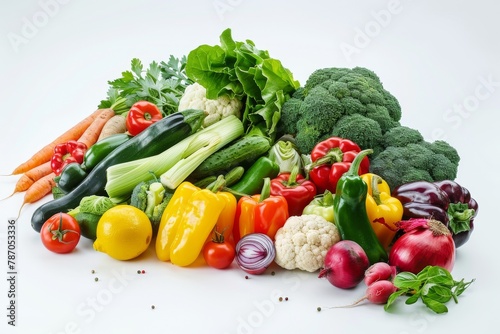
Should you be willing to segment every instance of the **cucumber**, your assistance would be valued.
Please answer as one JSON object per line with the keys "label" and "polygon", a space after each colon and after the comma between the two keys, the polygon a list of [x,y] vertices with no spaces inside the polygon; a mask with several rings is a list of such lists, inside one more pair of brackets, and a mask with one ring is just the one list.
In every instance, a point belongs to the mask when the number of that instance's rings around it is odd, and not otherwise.
{"label": "cucumber", "polygon": [[108,167],[116,164],[126,162],[151,156],[161,153],[198,130],[201,126],[205,113],[200,110],[189,109],[169,115],[154,123],[137,135],[128,140],[116,148],[97,164],[80,184],[70,192],[64,196],[46,203],[36,209],[33,214],[31,221],[32,228],[39,233],[42,226],[45,221],[53,215],[59,212],[67,212],[77,207],[83,197],[91,195],[106,195],[105,189],[106,179],[106,171]]}
{"label": "cucumber", "polygon": [[226,173],[234,167],[251,163],[271,149],[271,142],[267,137],[251,135],[253,136],[243,136],[231,144],[214,153],[200,164],[193,172],[191,176],[198,180],[209,176],[215,176]]}

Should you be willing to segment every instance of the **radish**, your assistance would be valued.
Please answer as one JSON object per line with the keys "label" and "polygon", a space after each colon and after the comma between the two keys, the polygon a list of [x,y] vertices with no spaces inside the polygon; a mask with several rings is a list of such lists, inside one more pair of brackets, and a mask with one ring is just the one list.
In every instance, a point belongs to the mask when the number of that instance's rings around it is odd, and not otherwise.
{"label": "radish", "polygon": [[398,290],[391,281],[385,280],[381,280],[371,284],[371,285],[367,287],[365,296],[360,299],[352,304],[347,306],[337,307],[335,308],[341,308],[352,307],[357,305],[366,300],[374,304],[386,304],[391,294]]}
{"label": "radish", "polygon": [[391,266],[387,263],[383,262],[377,262],[372,265],[365,271],[364,278],[364,282],[368,287],[375,282],[382,280],[389,280],[393,278],[397,274],[395,266]]}
{"label": "radish", "polygon": [[331,284],[339,288],[346,289],[352,288],[358,285],[363,279],[364,275],[370,264],[367,255],[361,246],[355,242],[350,240],[341,240],[333,245],[327,252],[324,261],[324,267],[320,272],[318,277],[321,278],[326,277]]}

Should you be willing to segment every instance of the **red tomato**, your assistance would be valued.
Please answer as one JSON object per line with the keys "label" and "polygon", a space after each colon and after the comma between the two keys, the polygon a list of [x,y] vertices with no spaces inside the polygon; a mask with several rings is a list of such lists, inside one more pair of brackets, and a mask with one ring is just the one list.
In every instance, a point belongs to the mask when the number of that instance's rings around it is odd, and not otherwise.
{"label": "red tomato", "polygon": [[80,227],[76,219],[68,214],[62,212],[52,215],[43,225],[40,232],[42,242],[47,249],[56,253],[69,253],[75,248],[79,241],[81,233],[80,231]]}
{"label": "red tomato", "polygon": [[230,243],[226,241],[219,242],[215,241],[208,241],[204,246],[203,251],[203,255],[206,262],[209,266],[215,268],[220,269],[224,269],[230,266],[234,259],[236,254],[234,246]]}

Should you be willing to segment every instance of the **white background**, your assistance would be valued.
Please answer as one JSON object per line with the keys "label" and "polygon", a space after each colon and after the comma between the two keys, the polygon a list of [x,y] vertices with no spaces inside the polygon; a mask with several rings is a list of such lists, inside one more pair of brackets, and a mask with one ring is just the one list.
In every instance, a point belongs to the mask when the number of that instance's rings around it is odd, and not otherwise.
{"label": "white background", "polygon": [[[457,148],[462,158],[457,180],[471,191],[481,207],[470,242],[459,249],[453,274],[456,278],[477,279],[456,304],[450,302],[448,314],[436,316],[420,305],[407,306],[399,301],[389,314],[379,306],[365,304],[355,308],[326,310],[326,307],[349,304],[364,294],[363,286],[347,291],[340,290],[311,274],[274,269],[276,274],[244,278],[245,274],[235,267],[225,271],[206,268],[179,268],[157,261],[153,249],[134,261],[119,262],[93,250],[90,242],[84,239],[73,254],[54,255],[43,248],[38,235],[30,226],[31,213],[41,202],[25,207],[17,224],[17,245],[16,328],[7,325],[7,220],[15,216],[22,201],[22,193],[0,202],[0,331],[11,333],[241,333],[312,332],[413,334],[418,333],[467,333],[473,328],[485,333],[494,333],[498,329],[493,313],[498,297],[498,187],[498,110],[500,103],[500,80],[499,5],[494,1],[387,1],[328,1],[200,0],[190,1],[25,0],[2,2],[0,13],[0,86],[2,109],[0,140],[0,174],[7,174],[38,149],[94,110],[106,94],[107,82],[129,68],[130,60],[138,56],[146,65],[152,60],[167,60],[169,55],[182,56],[201,44],[218,44],[220,32],[231,27],[235,40],[251,39],[290,69],[302,85],[313,70],[324,67],[368,67],[379,75],[385,87],[399,99],[403,110],[402,124],[419,129],[428,140],[444,139]],[[0,198],[11,194],[17,177],[1,176]],[[316,306],[322,306],[325,311],[317,313]],[[138,269],[147,271],[144,275],[136,274]],[[279,303],[279,296],[290,300]]]}

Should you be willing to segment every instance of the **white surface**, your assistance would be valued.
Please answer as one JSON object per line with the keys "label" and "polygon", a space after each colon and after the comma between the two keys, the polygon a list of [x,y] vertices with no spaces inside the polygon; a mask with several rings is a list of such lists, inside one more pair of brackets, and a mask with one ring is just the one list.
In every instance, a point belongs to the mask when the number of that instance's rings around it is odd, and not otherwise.
{"label": "white surface", "polygon": [[[448,315],[435,316],[420,305],[407,306],[400,302],[387,314],[381,306],[366,305],[317,313],[315,308],[348,304],[363,295],[362,285],[351,291],[340,291],[312,274],[276,270],[276,274],[244,278],[245,274],[235,267],[226,271],[204,268],[179,268],[157,261],[153,249],[135,261],[119,262],[92,250],[91,243],[84,239],[75,253],[63,256],[50,253],[40,244],[39,235],[30,227],[30,216],[37,205],[25,206],[17,226],[17,245],[16,328],[7,325],[7,220],[15,216],[22,201],[21,194],[0,202],[0,310],[0,333],[242,333],[311,332],[412,334],[417,333],[465,333],[476,327],[486,334],[497,331],[493,310],[497,306],[498,288],[497,238],[500,233],[497,214],[499,181],[497,173],[498,113],[500,102],[500,82],[499,5],[493,1],[305,1],[222,0],[168,1],[27,0],[2,3],[0,14],[2,129],[0,133],[0,174],[6,174],[46,143],[91,112],[106,94],[107,82],[129,68],[130,59],[138,56],[146,65],[152,60],[166,60],[170,54],[181,56],[201,44],[217,44],[220,33],[226,28],[232,28],[235,40],[250,39],[284,63],[302,84],[315,68],[364,66],[375,71],[388,89],[399,99],[403,109],[403,123],[418,129],[430,140],[443,137],[459,150],[462,158],[457,180],[469,189],[481,206],[472,239],[459,250],[453,275],[457,278],[477,279],[456,304],[450,302]],[[0,198],[10,194],[17,178],[1,176]],[[358,51],[350,55],[342,51],[348,45]],[[139,268],[147,271],[144,275],[135,274]],[[285,302],[277,302],[280,296],[290,298]]]}

